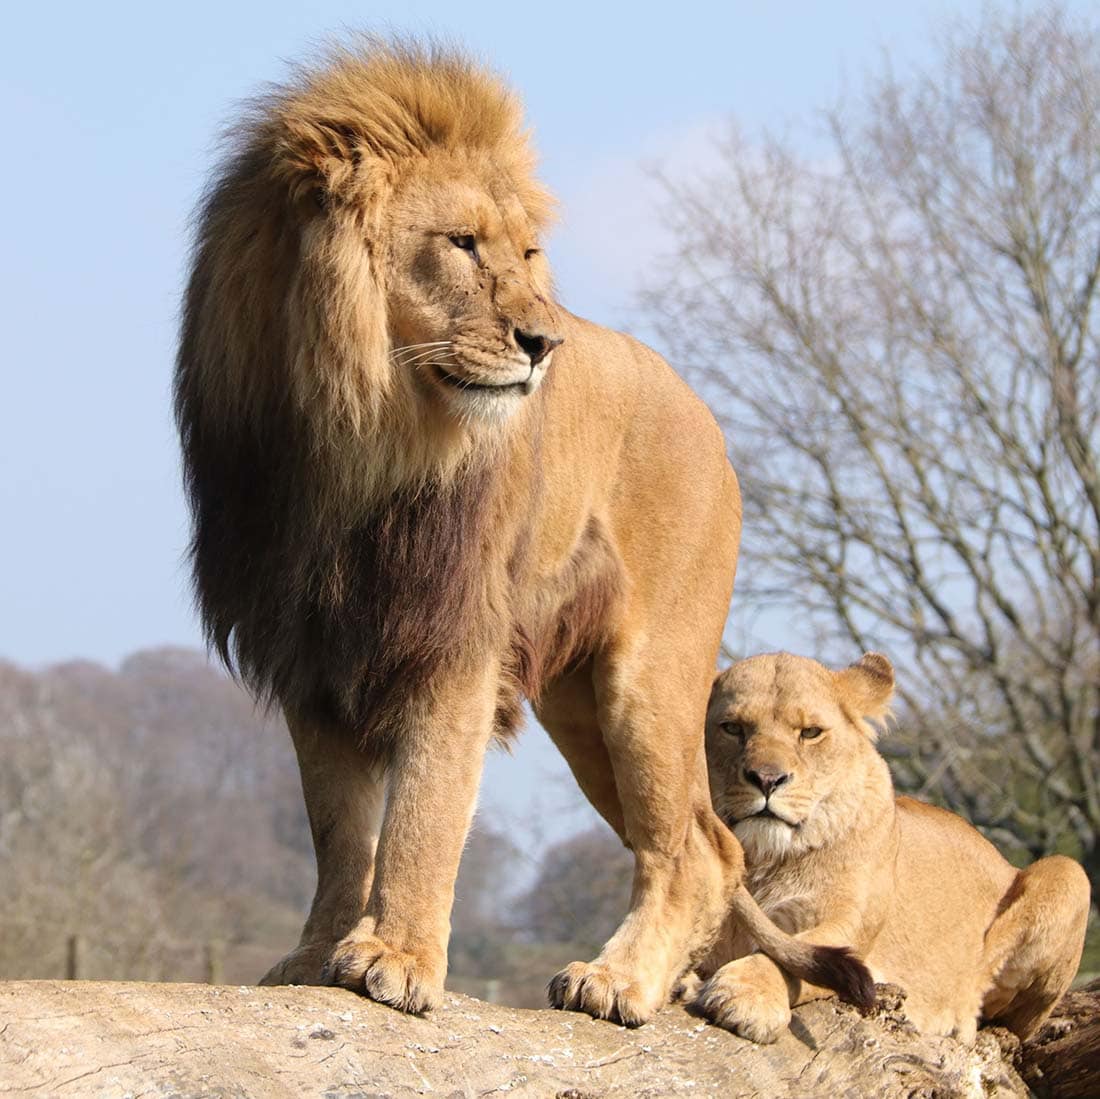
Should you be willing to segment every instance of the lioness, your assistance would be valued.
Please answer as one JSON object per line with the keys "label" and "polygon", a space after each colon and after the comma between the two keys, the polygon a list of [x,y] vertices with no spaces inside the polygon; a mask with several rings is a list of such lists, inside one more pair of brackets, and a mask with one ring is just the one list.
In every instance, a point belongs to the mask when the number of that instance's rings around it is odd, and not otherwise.
{"label": "lioness", "polygon": [[[972,1042],[979,1020],[1003,1025],[1024,1038],[1034,1032],[1072,981],[1080,960],[1089,906],[1089,882],[1079,864],[1055,855],[1017,871],[971,826],[954,814],[907,797],[895,797],[888,767],[875,748],[876,723],[885,717],[894,689],[894,673],[888,658],[872,652],[848,668],[834,672],[809,659],[777,652],[737,663],[716,678],[707,712],[706,743],[712,799],[717,810],[745,847],[751,893],[779,926],[817,943],[848,943],[865,958],[876,980],[900,984],[907,992],[905,1012],[920,1030]],[[697,994],[697,1007],[713,1021],[757,1041],[773,1041],[790,1021],[790,1007],[824,993],[783,975],[735,925],[728,926],[699,973],[709,978]]]}
{"label": "lioness", "polygon": [[[571,965],[550,983],[552,1003],[637,1025],[666,1002],[672,982],[703,953],[731,905],[761,917],[743,886],[743,854],[709,804],[701,728],[734,576],[741,517],[739,489],[714,418],[660,357],[636,341],[576,317],[557,304],[543,244],[554,202],[533,174],[534,159],[518,99],[493,74],[453,51],[367,40],[269,92],[237,125],[199,214],[175,380],[176,409],[193,517],[192,557],[199,607],[209,640],[258,695],[283,706],[297,752],[318,864],[318,888],[299,944],[265,976],[266,983],[339,983],[409,1012],[431,1008],[442,996],[455,877],[489,743],[515,733],[528,698],[590,800],[635,853],[631,912],[596,960]],[[815,951],[761,924],[774,953],[863,999],[867,971],[842,951]]]}

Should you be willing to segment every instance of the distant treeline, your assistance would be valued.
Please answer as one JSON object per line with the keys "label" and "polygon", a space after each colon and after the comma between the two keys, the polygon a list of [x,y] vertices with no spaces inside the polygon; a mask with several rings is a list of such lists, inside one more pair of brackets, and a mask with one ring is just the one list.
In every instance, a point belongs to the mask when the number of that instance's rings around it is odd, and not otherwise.
{"label": "distant treeline", "polygon": [[[206,980],[210,943],[219,943],[223,976],[229,983],[251,983],[296,942],[316,881],[295,756],[280,717],[261,713],[243,691],[194,650],[163,649],[138,653],[115,671],[88,662],[67,663],[35,673],[0,661],[0,870],[6,897],[0,916],[0,979],[66,976],[70,936],[79,935],[81,976],[103,979]],[[518,846],[487,822],[475,828],[465,854],[456,893],[450,987],[524,1006],[543,1004],[545,980],[565,962],[594,955],[627,909],[631,860],[611,832],[601,827],[545,850],[533,880]]]}

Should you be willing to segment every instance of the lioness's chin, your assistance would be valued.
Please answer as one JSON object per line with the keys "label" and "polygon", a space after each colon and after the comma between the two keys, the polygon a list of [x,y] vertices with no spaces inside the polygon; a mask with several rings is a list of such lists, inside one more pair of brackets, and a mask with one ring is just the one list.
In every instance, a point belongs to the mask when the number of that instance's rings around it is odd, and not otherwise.
{"label": "lioness's chin", "polygon": [[734,827],[734,833],[741,842],[750,861],[773,861],[790,853],[795,844],[798,828],[774,817],[765,817],[753,816],[740,821]]}

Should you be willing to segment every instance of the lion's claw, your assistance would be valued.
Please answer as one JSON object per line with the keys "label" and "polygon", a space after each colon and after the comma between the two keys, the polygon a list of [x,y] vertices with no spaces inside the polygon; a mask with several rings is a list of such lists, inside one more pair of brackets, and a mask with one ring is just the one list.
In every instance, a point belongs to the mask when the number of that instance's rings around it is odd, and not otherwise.
{"label": "lion's claw", "polygon": [[332,950],[332,943],[301,946],[292,951],[272,967],[258,982],[262,986],[297,985],[322,985],[331,983],[327,978],[328,958]]}
{"label": "lion's claw", "polygon": [[574,962],[552,978],[548,986],[548,996],[551,1007],[583,1012],[631,1027],[639,1026],[648,1021],[662,1004],[652,996],[646,997],[640,984],[628,975],[619,973],[610,965],[598,962],[588,963]]}
{"label": "lion's claw", "polygon": [[327,966],[329,982],[363,994],[374,1000],[406,1012],[418,1014],[439,1006],[443,992],[443,966],[413,953],[393,949],[376,936],[363,939],[344,939],[336,948]]}

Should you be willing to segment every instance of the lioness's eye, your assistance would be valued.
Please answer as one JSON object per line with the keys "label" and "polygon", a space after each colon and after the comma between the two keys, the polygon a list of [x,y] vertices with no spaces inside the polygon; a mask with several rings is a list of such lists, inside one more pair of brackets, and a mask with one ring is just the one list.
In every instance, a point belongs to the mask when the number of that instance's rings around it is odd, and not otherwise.
{"label": "lioness's eye", "polygon": [[727,721],[729,722],[722,722],[719,726],[723,732],[740,740],[744,740],[745,736],[745,727],[743,723],[739,722]]}
{"label": "lioness's eye", "polygon": [[457,247],[467,252],[476,258],[477,256],[477,250],[475,236],[468,234],[456,234],[449,237],[450,241]]}
{"label": "lioness's eye", "polygon": [[811,740],[816,739],[822,735],[823,731],[822,727],[812,726],[810,727],[802,728],[800,735],[803,740]]}

